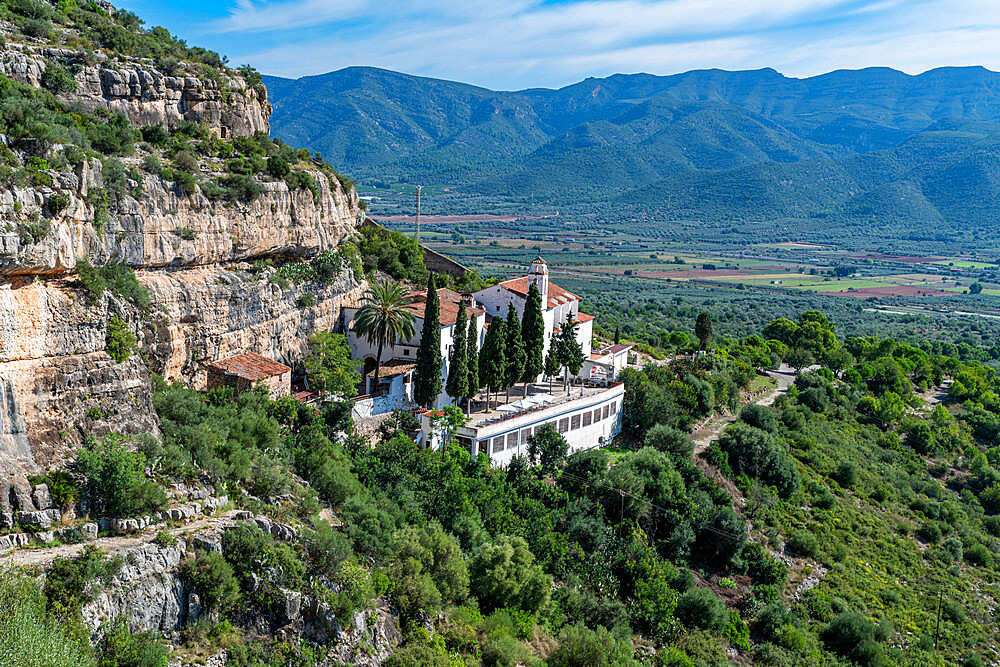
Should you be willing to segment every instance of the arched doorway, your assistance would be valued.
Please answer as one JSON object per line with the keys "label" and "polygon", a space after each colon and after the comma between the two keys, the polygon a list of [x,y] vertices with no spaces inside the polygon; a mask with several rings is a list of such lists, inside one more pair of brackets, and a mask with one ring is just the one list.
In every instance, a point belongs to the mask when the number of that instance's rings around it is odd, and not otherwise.
{"label": "arched doorway", "polygon": [[362,383],[363,389],[363,393],[370,393],[374,391],[374,387],[369,387],[371,378],[374,372],[376,365],[376,361],[375,357],[369,355],[364,358],[362,370],[363,374],[363,379]]}

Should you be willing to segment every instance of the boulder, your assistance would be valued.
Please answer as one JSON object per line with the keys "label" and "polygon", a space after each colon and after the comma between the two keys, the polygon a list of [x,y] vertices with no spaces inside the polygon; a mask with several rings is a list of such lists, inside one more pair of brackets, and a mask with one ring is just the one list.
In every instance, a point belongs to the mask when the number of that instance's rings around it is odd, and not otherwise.
{"label": "boulder", "polygon": [[55,504],[52,500],[47,484],[37,484],[32,493],[32,498],[37,509],[40,510],[47,510],[55,508]]}
{"label": "boulder", "polygon": [[33,511],[22,512],[17,513],[16,519],[17,523],[27,526],[32,526],[47,530],[52,526],[52,520],[49,514],[45,512]]}

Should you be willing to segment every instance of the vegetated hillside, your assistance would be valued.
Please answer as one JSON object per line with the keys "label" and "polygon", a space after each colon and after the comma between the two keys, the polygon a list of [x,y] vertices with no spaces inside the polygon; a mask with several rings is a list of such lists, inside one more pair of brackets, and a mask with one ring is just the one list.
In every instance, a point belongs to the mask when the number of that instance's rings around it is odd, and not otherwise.
{"label": "vegetated hillside", "polygon": [[[501,92],[370,68],[350,68],[294,81],[265,76],[272,91],[275,127],[316,150],[337,158],[362,178],[463,186],[464,191],[517,201],[548,201],[570,212],[615,198],[628,210],[651,214],[661,223],[686,219],[760,221],[774,235],[790,217],[807,236],[840,234],[844,242],[871,243],[870,221],[887,217],[900,228],[912,228],[903,213],[915,209],[920,221],[946,220],[955,236],[941,238],[942,244],[963,241],[962,234],[995,221],[995,191],[991,165],[996,162],[1000,112],[1000,75],[982,68],[942,68],[914,76],[883,68],[835,72],[805,79],[787,78],[772,70],[736,72],[694,71],[674,76],[622,75],[584,81],[562,89]],[[867,230],[861,235],[843,232],[852,222]]]}

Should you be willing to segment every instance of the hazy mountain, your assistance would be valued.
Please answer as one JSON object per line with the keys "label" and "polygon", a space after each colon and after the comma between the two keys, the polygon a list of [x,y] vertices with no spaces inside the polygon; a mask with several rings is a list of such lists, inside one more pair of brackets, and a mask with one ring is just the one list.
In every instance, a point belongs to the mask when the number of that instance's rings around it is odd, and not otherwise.
{"label": "hazy mountain", "polygon": [[264,77],[275,109],[271,120],[274,134],[319,151],[349,172],[364,177],[397,178],[456,185],[485,194],[542,197],[555,201],[620,198],[624,206],[667,212],[670,216],[727,218],[829,216],[855,218],[896,209],[893,216],[930,221],[992,219],[1000,189],[1000,74],[978,67],[937,69],[915,76],[885,68],[833,72],[805,79],[788,78],[771,69],[735,72],[704,69],[666,77],[643,74],[590,78],[564,88],[498,92],[464,84],[359,67],[296,80]]}

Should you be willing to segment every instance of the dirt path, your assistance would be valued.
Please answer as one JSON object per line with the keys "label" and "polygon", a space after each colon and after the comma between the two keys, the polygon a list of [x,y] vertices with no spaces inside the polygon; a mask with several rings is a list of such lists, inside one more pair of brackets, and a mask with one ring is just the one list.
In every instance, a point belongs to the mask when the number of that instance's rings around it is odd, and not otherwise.
{"label": "dirt path", "polygon": [[35,566],[47,564],[56,559],[76,556],[88,545],[93,545],[111,553],[129,547],[152,541],[160,530],[164,529],[172,535],[176,537],[190,531],[208,527],[228,525],[231,521],[231,516],[239,510],[231,510],[218,516],[206,517],[172,528],[165,528],[161,526],[155,526],[141,534],[126,536],[104,537],[84,543],[63,545],[55,547],[47,547],[25,548],[14,551],[0,559],[0,567],[15,566]]}
{"label": "dirt path", "polygon": [[[736,419],[738,414],[728,414],[714,415],[690,436],[695,444],[695,455],[704,451],[718,438],[722,430]],[[767,375],[777,381],[777,386],[753,402],[761,405],[768,406],[772,405],[779,395],[783,395],[794,382],[795,378],[794,370],[783,364],[777,371],[768,371]]]}

